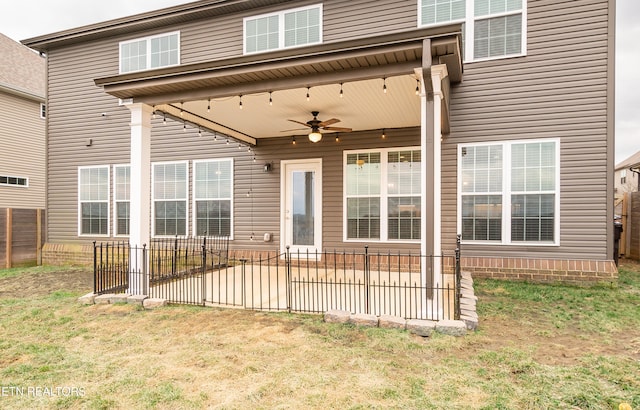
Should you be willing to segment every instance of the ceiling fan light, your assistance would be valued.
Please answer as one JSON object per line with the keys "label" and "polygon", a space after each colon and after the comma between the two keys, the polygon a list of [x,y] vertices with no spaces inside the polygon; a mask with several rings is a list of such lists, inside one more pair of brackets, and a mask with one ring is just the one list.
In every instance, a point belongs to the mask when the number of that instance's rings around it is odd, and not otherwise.
{"label": "ceiling fan light", "polygon": [[322,138],[322,134],[320,132],[316,131],[312,131],[308,136],[310,141],[314,143],[315,143],[319,142]]}

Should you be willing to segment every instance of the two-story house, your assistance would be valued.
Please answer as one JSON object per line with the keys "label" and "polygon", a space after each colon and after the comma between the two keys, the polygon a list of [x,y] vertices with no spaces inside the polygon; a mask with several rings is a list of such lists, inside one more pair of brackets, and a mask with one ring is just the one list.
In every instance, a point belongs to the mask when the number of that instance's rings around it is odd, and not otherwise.
{"label": "two-story house", "polygon": [[615,198],[617,199],[621,198],[626,193],[639,191],[640,185],[640,151],[639,151],[619,163],[615,167],[614,182]]}
{"label": "two-story house", "polygon": [[32,50],[0,33],[0,136],[2,147],[0,154],[0,268],[37,262],[43,236],[45,213],[45,121],[46,111],[45,100],[46,66],[45,59]]}
{"label": "two-story house", "polygon": [[548,281],[581,281],[614,278],[613,247],[614,0],[406,0],[356,1],[205,0],[33,38],[22,42],[48,56],[48,233],[45,255],[50,259],[95,240],[126,239],[139,246],[156,237],[229,235],[233,249],[349,249],[366,245],[377,250],[408,249],[426,256],[452,250],[461,234],[464,268],[485,276]]}

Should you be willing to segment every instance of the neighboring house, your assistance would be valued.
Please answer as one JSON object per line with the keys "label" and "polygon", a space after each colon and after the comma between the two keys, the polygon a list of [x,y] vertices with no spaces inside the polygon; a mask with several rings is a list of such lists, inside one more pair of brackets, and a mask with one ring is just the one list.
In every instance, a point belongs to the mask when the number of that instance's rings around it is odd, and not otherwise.
{"label": "neighboring house", "polygon": [[0,139],[2,145],[0,152],[0,268],[17,264],[36,262],[43,225],[45,202],[45,115],[46,63],[44,58],[23,45],[1,34],[0,35]]}
{"label": "neighboring house", "polygon": [[427,255],[453,251],[458,233],[462,236],[463,268],[484,276],[550,281],[608,280],[617,274],[613,261],[614,0],[449,0],[313,1],[205,0],[25,40],[24,44],[48,55],[48,233],[45,256],[51,262],[84,244],[89,254],[92,241],[127,240],[133,245],[148,244],[151,238],[179,235],[230,235],[232,249],[260,250],[289,247],[295,250],[345,249],[406,250]]}
{"label": "neighboring house", "polygon": [[640,150],[615,166],[614,182],[615,198],[620,199],[626,192],[636,192],[640,190]]}

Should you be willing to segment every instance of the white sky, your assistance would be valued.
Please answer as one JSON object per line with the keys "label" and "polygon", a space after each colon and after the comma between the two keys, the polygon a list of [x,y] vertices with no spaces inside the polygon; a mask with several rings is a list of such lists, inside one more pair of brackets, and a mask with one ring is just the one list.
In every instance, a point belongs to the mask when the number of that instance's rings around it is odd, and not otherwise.
{"label": "white sky", "polygon": [[[193,0],[111,0],[107,1],[85,0],[0,0],[2,5],[0,16],[0,33],[19,41],[25,39],[103,21],[189,2]],[[616,0],[617,7],[616,60],[616,164],[640,150],[640,68],[640,44],[640,0]]]}

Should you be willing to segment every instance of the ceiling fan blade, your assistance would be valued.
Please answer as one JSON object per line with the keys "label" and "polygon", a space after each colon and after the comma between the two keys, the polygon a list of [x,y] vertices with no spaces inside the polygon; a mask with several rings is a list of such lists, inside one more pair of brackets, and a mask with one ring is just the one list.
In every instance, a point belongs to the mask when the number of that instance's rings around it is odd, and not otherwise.
{"label": "ceiling fan blade", "polygon": [[311,127],[306,123],[304,123],[296,120],[288,119],[288,121],[293,122],[307,127]]}
{"label": "ceiling fan blade", "polygon": [[341,120],[334,118],[320,122],[318,125],[318,126],[323,127],[337,123],[341,121]]}
{"label": "ceiling fan blade", "polygon": [[352,128],[334,127],[322,127],[323,130],[333,131],[344,132],[351,132],[352,130]]}
{"label": "ceiling fan blade", "polygon": [[306,131],[307,129],[308,128],[301,129],[303,128],[299,128],[295,129],[282,130],[279,132],[285,132],[300,131],[304,131],[302,130]]}

